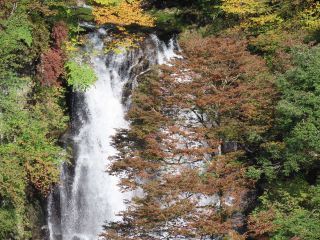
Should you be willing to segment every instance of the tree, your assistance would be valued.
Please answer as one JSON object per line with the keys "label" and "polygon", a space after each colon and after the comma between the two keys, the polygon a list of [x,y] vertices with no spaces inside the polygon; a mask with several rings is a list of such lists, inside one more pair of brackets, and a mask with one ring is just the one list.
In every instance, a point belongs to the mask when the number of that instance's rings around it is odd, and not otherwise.
{"label": "tree", "polygon": [[317,165],[319,150],[318,144],[319,140],[318,108],[319,100],[317,91],[318,87],[319,50],[317,47],[310,50],[306,49],[299,51],[295,54],[295,67],[289,70],[278,79],[278,89],[282,93],[281,98],[277,104],[276,109],[274,132],[273,138],[268,142],[262,145],[262,152],[255,167],[262,169],[266,178],[270,181],[274,179],[284,178],[296,173],[301,173],[307,176],[311,172],[317,171]]}
{"label": "tree", "polygon": [[242,1],[234,0],[222,0],[221,9],[228,14],[234,15],[239,17],[242,21],[242,28],[249,29],[255,31],[261,32],[265,31],[271,27],[273,27],[278,24],[282,21],[282,19],[275,10],[275,8],[269,0],[240,0]]}
{"label": "tree", "polygon": [[275,110],[275,125],[273,131],[272,141],[265,143],[254,167],[259,172],[259,176],[265,181],[265,190],[261,197],[259,206],[251,215],[249,219],[249,232],[254,238],[267,237],[271,239],[320,239],[318,228],[319,218],[319,160],[319,99],[319,47],[309,48],[304,47],[293,52],[295,65],[278,79],[278,88],[281,95]]}
{"label": "tree", "polygon": [[132,25],[137,25],[147,27],[154,27],[154,20],[150,16],[143,12],[143,10],[141,7],[141,0],[136,0],[128,1],[122,0],[124,1],[95,1],[98,3],[102,4],[102,6],[95,6],[93,12],[95,19],[98,24],[112,24],[118,27],[124,27]]}
{"label": "tree", "polygon": [[84,91],[90,87],[97,79],[97,77],[94,71],[91,67],[92,66],[83,63],[81,64],[75,61],[69,61],[65,64],[67,75],[67,81],[69,86],[72,86],[75,91]]}
{"label": "tree", "polygon": [[320,222],[320,216],[318,210],[320,208],[319,201],[320,197],[319,184],[311,185],[300,177],[298,177],[281,182],[278,182],[269,187],[267,191],[260,198],[261,204],[251,215],[249,219],[249,234],[256,239],[262,238],[263,237],[271,239],[305,239],[307,240],[320,239],[320,235],[318,229]]}
{"label": "tree", "polygon": [[307,49],[297,52],[295,59],[296,68],[288,71],[284,76],[279,79],[279,86],[283,94],[282,99],[279,103],[277,109],[277,121],[279,129],[284,132],[283,138],[286,145],[285,156],[284,171],[288,174],[293,171],[298,171],[301,169],[308,169],[313,167],[318,158],[319,125],[318,124],[318,103],[319,99],[318,92],[318,87],[319,78],[318,71],[320,63],[319,59],[320,49],[317,47],[309,50]]}
{"label": "tree", "polygon": [[[128,209],[121,214],[123,221],[110,223],[106,226],[105,237],[113,239],[159,239],[163,238],[186,239],[225,236],[241,239],[242,235],[235,231],[242,227],[241,214],[247,207],[244,201],[254,183],[246,178],[246,162],[247,152],[255,151],[254,146],[269,128],[272,96],[270,92],[273,86],[267,75],[263,61],[246,50],[246,42],[226,37],[204,38],[197,36],[189,36],[182,44],[186,57],[184,61],[176,61],[174,67],[162,67],[161,72],[153,71],[141,78],[132,98],[132,105],[128,115],[131,125],[130,130],[121,130],[114,139],[114,144],[119,151],[110,170],[114,174],[123,176],[121,186],[126,189],[143,191],[128,203]],[[255,75],[258,70],[262,75]]]}
{"label": "tree", "polygon": [[154,18],[149,15],[150,14],[145,13],[141,6],[142,2],[141,0],[133,0],[129,1],[125,0],[94,0],[96,4],[93,9],[93,15],[96,22],[101,25],[106,24],[114,26],[113,32],[111,32],[114,36],[109,44],[109,47],[105,50],[110,51],[120,52],[124,50],[123,49],[135,47],[143,38],[144,34],[138,33],[134,33],[134,31],[128,32],[128,28],[134,29],[132,28],[140,27],[149,28],[154,27]]}

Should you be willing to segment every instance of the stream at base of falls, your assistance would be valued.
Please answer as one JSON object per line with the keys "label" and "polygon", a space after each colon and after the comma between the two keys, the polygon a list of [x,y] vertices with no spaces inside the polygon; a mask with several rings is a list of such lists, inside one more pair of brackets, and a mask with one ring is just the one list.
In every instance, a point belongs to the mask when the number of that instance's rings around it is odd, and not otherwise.
{"label": "stream at base of falls", "polygon": [[119,180],[116,176],[109,175],[106,171],[108,164],[108,157],[116,154],[116,150],[111,146],[111,138],[119,128],[126,128],[128,124],[124,117],[126,109],[123,93],[125,88],[129,86],[134,86],[136,76],[147,70],[151,65],[162,64],[177,56],[174,51],[178,48],[172,39],[167,44],[161,41],[154,35],[147,38],[140,48],[130,51],[125,51],[120,54],[103,54],[103,39],[108,36],[105,30],[101,29],[90,34],[90,39],[85,51],[90,57],[92,65],[98,77],[97,83],[84,93],[74,93],[72,115],[73,134],[71,139],[74,155],[75,166],[64,164],[62,168],[60,185],[55,188],[48,201],[48,224],[50,235],[49,240],[90,240],[99,239],[98,235],[103,231],[102,225],[108,221],[119,220],[116,214],[125,209],[124,200],[131,198],[130,193],[122,193],[117,185]]}

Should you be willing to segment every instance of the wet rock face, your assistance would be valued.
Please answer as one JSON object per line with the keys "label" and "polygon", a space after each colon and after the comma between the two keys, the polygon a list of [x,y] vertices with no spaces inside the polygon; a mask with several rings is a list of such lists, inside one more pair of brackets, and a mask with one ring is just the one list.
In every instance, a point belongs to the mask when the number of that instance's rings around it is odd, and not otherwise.
{"label": "wet rock face", "polygon": [[253,190],[249,191],[241,197],[241,210],[237,212],[234,213],[231,219],[232,223],[233,229],[241,234],[244,234],[247,230],[247,214],[251,212],[255,208],[257,203],[258,193],[256,190]]}
{"label": "wet rock face", "polygon": [[238,146],[237,142],[224,142],[222,145],[222,153],[224,154],[232,152],[237,151],[238,147]]}
{"label": "wet rock face", "polygon": [[156,62],[157,54],[155,50],[154,50],[156,46],[155,45],[150,39],[148,39],[142,43],[139,49],[136,50],[130,53],[129,52],[130,57],[130,61],[128,58],[128,61],[124,67],[128,67],[127,68],[132,64],[129,63],[133,61],[136,62],[136,63],[132,69],[130,71],[129,81],[124,85],[122,100],[123,104],[127,104],[128,100],[132,93],[132,91],[136,83],[136,77],[138,76],[149,69],[152,64],[153,66]]}
{"label": "wet rock face", "polygon": [[244,232],[245,230],[245,219],[246,219],[244,214],[239,212],[237,213],[235,213],[232,217],[232,224],[235,231],[240,232]]}
{"label": "wet rock face", "polygon": [[[179,51],[179,47],[177,41],[172,38],[167,42],[159,40],[155,35],[150,35],[150,37],[146,38],[140,45],[137,49],[130,51],[126,52],[126,61],[122,64],[120,72],[128,74],[121,76],[125,79],[128,79],[125,85],[123,90],[122,101],[124,105],[127,105],[132,92],[137,83],[136,78],[143,74],[152,66],[158,64],[162,64],[166,58],[170,58],[173,56],[167,56],[163,53],[169,50],[167,49],[171,47],[173,51]],[[107,59],[106,64],[108,65],[112,59],[112,54]],[[160,55],[164,54],[164,56],[159,56],[159,52]]]}

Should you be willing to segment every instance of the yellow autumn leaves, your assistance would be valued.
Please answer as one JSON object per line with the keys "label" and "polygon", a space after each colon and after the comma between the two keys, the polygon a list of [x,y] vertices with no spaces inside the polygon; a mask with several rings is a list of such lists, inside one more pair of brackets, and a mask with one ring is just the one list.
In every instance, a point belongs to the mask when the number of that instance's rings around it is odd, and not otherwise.
{"label": "yellow autumn leaves", "polygon": [[[110,2],[116,3],[114,2],[116,1],[112,0],[113,1],[108,0],[109,4],[94,7],[93,12],[95,19],[98,24],[114,24],[120,29],[130,25],[137,25],[147,27],[154,27],[154,19],[143,11],[141,7],[141,0],[123,1],[119,1],[115,4],[110,4]],[[99,0],[101,2],[105,2],[100,0]]]}
{"label": "yellow autumn leaves", "polygon": [[281,22],[282,20],[277,14],[273,13],[272,8],[271,8],[268,0],[222,0],[222,4],[221,9],[225,12],[229,14],[237,15],[243,20],[241,26],[246,29],[254,27],[259,27],[264,26],[270,24],[276,24]]}
{"label": "yellow autumn leaves", "polygon": [[108,43],[108,47],[104,50],[108,51],[112,51],[116,53],[121,53],[125,49],[136,47],[138,42],[142,41],[143,37],[136,33],[129,33],[126,28],[133,25],[145,27],[153,27],[155,24],[155,20],[151,16],[144,12],[141,6],[141,0],[94,0],[96,4],[93,9],[93,14],[96,22],[101,25],[106,24],[111,24],[115,26],[119,33],[113,34],[114,36],[113,40]]}
{"label": "yellow autumn leaves", "polygon": [[[282,9],[278,7],[282,5],[277,4],[277,1],[269,0],[222,0],[222,4],[220,7],[225,13],[238,16],[240,18],[241,22],[240,26],[245,29],[258,29],[261,31],[266,31],[270,27],[274,28],[274,26],[280,25],[284,21]],[[295,16],[294,21],[309,30],[315,31],[320,29],[320,4],[312,0],[306,0],[305,4],[310,6]],[[294,7],[295,3],[288,0],[283,0],[287,2],[286,5]]]}
{"label": "yellow autumn leaves", "polygon": [[316,31],[320,30],[320,3],[318,2],[311,7],[312,8],[307,9],[301,13],[299,17],[304,25],[304,27],[308,30],[312,31]]}
{"label": "yellow autumn leaves", "polygon": [[238,15],[244,17],[250,14],[257,14],[262,13],[266,11],[266,1],[262,0],[222,0],[222,4],[221,9],[225,11],[226,13],[230,13]]}

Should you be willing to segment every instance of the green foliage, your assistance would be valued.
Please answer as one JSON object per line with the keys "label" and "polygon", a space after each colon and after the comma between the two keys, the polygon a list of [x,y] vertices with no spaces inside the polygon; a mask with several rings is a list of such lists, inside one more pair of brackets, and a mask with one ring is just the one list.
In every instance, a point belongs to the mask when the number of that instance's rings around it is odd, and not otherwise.
{"label": "green foliage", "polygon": [[319,145],[320,139],[320,95],[319,86],[320,78],[320,47],[315,47],[311,49],[304,48],[295,51],[294,56],[294,61],[295,67],[289,70],[278,79],[278,90],[282,94],[275,108],[275,118],[274,131],[270,141],[262,144],[259,154],[256,156],[257,160],[257,166],[253,166],[248,174],[254,179],[258,176],[266,178],[269,182],[287,177],[295,173],[300,173],[307,174],[311,171],[315,171],[318,167],[317,163],[319,160],[320,149]]}
{"label": "green foliage", "polygon": [[320,77],[320,48],[317,47],[310,50],[299,51],[296,55],[295,60],[297,66],[292,70],[288,71],[279,81],[279,87],[283,95],[281,100],[278,104],[277,109],[277,122],[280,131],[284,133],[284,141],[286,148],[284,158],[284,170],[287,174],[300,169],[308,169],[313,167],[313,163],[318,160],[318,155],[320,151],[319,143],[320,139],[320,127],[319,123],[320,117]]}
{"label": "green foliage", "polygon": [[276,240],[292,238],[297,236],[305,240],[313,240],[320,239],[320,235],[318,231],[320,222],[320,215],[316,214],[304,209],[297,209],[288,215],[283,215],[279,214],[278,218],[275,220],[275,224],[279,226],[279,229],[272,238]]}
{"label": "green foliage", "polygon": [[169,8],[162,10],[154,9],[150,11],[151,15],[156,19],[156,26],[161,29],[164,29],[169,32],[172,31],[182,31],[187,25],[183,19],[181,15],[181,10],[180,10],[176,8]]}
{"label": "green foliage", "polygon": [[12,209],[4,209],[0,208],[0,237],[1,239],[5,239],[12,234],[17,234],[16,231],[16,220],[15,211]]}
{"label": "green foliage", "polygon": [[256,168],[252,166],[250,166],[247,171],[247,177],[255,180],[259,180],[261,176],[262,172],[262,170],[258,168]]}
{"label": "green foliage", "polygon": [[320,186],[317,180],[319,176],[320,130],[319,122],[320,112],[320,93],[319,89],[320,75],[320,47],[299,48],[294,51],[292,64],[295,65],[278,79],[278,88],[281,95],[276,107],[275,116],[274,135],[269,136],[276,141],[270,141],[261,145],[261,150],[257,157],[257,164],[250,167],[247,175],[254,179],[266,179],[270,182],[264,190],[264,194],[260,198],[261,203],[252,215],[253,221],[252,229],[256,238],[267,236],[271,239],[279,240],[290,239],[305,239],[309,240],[320,239],[320,235],[318,230],[320,223]]}
{"label": "green foliage", "polygon": [[[24,221],[24,207],[26,200],[26,186],[32,186],[44,194],[47,194],[51,186],[59,180],[59,163],[65,159],[62,149],[56,145],[57,138],[65,128],[67,119],[58,103],[62,93],[56,89],[37,89],[36,94],[30,97],[31,83],[30,79],[17,77],[13,74],[8,74],[5,76],[1,76],[0,84],[2,93],[0,96],[0,104],[1,108],[0,123],[1,144],[0,147],[0,196],[2,200],[0,203],[0,210],[6,205],[13,207],[17,218],[16,227],[21,228]],[[19,236],[24,236],[26,232],[15,229],[19,232]],[[34,104],[28,104],[31,100]],[[0,219],[0,221],[5,221],[5,219]]]}
{"label": "green foliage", "polygon": [[94,21],[94,17],[92,13],[92,9],[90,8],[77,8],[72,10],[71,14],[73,18],[77,18],[80,19],[84,21]]}
{"label": "green foliage", "polygon": [[319,211],[320,207],[320,185],[311,186],[304,180],[298,177],[290,181],[282,182],[276,182],[273,187],[260,198],[262,203],[258,211],[254,213],[257,217],[258,212],[268,209],[272,209],[275,213],[273,217],[274,232],[270,234],[270,239],[281,240],[295,238],[310,240],[320,239],[320,234],[318,230],[320,222],[320,215]]}
{"label": "green foliage", "polygon": [[31,59],[23,55],[23,52],[28,50],[32,43],[31,26],[29,22],[25,13],[20,13],[22,14],[13,15],[6,21],[2,22],[2,26],[6,29],[0,32],[0,67],[17,67],[21,66],[25,63]]}
{"label": "green foliage", "polygon": [[74,90],[79,91],[84,91],[94,84],[94,83],[97,79],[97,77],[94,71],[89,64],[80,64],[75,61],[68,61],[65,66],[66,67],[67,75],[67,81],[69,85],[73,87]]}
{"label": "green foliage", "polygon": [[50,8],[53,6],[51,1],[46,3],[36,1],[24,0],[17,2],[9,0],[0,2],[0,124],[0,239],[30,239],[32,234],[29,230],[33,227],[28,214],[29,201],[35,201],[36,191],[43,196],[47,195],[52,185],[59,181],[59,166],[66,157],[64,151],[56,142],[66,127],[67,119],[63,106],[63,90],[56,88],[43,88],[37,85],[34,74],[35,60],[39,59],[41,53],[47,50],[50,44],[50,34],[49,30],[54,13]]}

